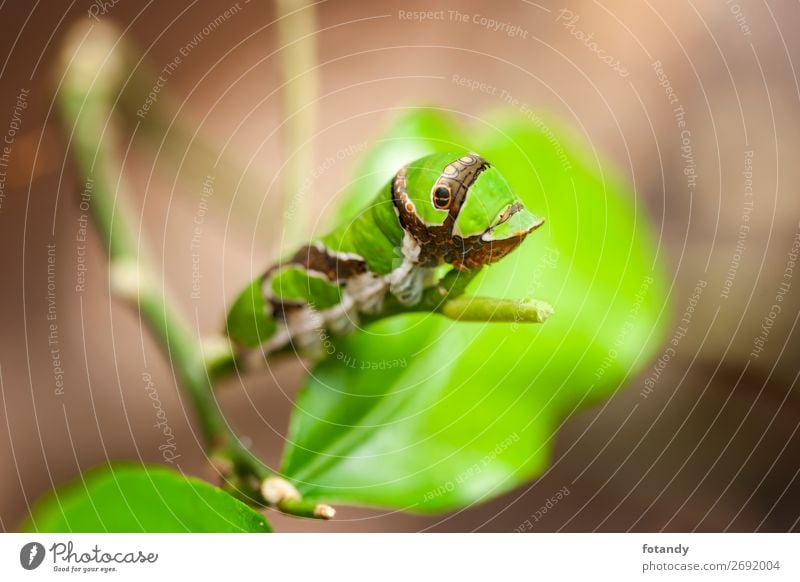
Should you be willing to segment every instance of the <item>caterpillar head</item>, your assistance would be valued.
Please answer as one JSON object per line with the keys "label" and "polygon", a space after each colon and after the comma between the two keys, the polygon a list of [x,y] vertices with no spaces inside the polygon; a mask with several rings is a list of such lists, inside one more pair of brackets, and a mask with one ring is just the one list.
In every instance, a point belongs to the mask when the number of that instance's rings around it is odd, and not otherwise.
{"label": "caterpillar head", "polygon": [[449,153],[426,156],[400,169],[392,182],[392,198],[401,224],[420,246],[419,262],[426,266],[435,266],[447,262],[462,270],[476,269],[499,260],[518,247],[528,234],[543,224],[544,220],[528,211],[497,169],[492,167],[484,158],[474,153],[460,154]]}

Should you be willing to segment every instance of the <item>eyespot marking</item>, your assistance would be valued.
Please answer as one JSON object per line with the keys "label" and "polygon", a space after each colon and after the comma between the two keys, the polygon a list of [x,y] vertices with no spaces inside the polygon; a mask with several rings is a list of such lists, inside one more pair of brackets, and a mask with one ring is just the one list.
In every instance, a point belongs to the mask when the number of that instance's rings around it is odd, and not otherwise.
{"label": "eyespot marking", "polygon": [[449,209],[452,201],[452,193],[449,187],[442,184],[438,184],[433,191],[433,203],[436,208],[444,210]]}

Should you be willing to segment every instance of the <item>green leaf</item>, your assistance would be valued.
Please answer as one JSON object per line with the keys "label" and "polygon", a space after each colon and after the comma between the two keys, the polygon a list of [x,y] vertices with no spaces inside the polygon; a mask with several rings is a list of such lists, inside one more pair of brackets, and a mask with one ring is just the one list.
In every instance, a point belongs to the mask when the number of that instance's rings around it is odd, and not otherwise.
{"label": "green leaf", "polygon": [[270,526],[263,516],[229,494],[198,479],[189,477],[162,467],[115,464],[94,469],[75,481],[50,493],[37,503],[23,527],[24,531],[58,533],[65,532],[162,533],[201,532],[271,532]]}
{"label": "green leaf", "polygon": [[485,271],[469,288],[471,294],[509,299],[537,298],[553,304],[556,313],[543,325],[453,322],[434,315],[402,316],[378,322],[359,334],[338,341],[329,357],[317,366],[298,397],[283,462],[283,470],[305,497],[423,511],[443,511],[487,500],[541,474],[549,464],[557,428],[569,414],[608,397],[646,363],[662,341],[667,298],[662,268],[647,219],[636,207],[636,199],[596,160],[539,117],[509,111],[488,117],[481,126],[462,128],[458,120],[434,111],[420,111],[403,118],[362,165],[344,219],[386,179],[386,160],[405,162],[409,143],[415,156],[462,146],[478,152],[500,169],[531,211],[546,218],[546,225],[529,237],[519,250]]}

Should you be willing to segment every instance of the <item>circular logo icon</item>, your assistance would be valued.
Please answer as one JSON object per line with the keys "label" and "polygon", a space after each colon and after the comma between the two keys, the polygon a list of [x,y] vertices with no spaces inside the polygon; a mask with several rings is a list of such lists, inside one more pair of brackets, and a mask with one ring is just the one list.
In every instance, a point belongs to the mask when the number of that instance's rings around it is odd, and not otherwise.
{"label": "circular logo icon", "polygon": [[23,546],[20,552],[20,562],[23,568],[27,570],[32,570],[41,565],[45,557],[45,549],[43,545],[37,542],[29,542]]}

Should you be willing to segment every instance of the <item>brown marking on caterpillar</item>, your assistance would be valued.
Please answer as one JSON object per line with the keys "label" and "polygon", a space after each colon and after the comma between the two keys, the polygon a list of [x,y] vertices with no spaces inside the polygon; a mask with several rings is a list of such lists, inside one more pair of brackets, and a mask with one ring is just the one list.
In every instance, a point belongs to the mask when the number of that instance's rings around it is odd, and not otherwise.
{"label": "brown marking on caterpillar", "polygon": [[270,307],[270,313],[275,320],[286,320],[287,316],[292,313],[303,309],[307,307],[307,304],[303,302],[282,300],[281,300],[271,296],[266,299]]}
{"label": "brown marking on caterpillar", "polygon": [[300,248],[295,255],[283,264],[297,265],[301,266],[307,271],[314,271],[325,275],[331,282],[342,282],[367,271],[367,264],[362,258],[349,254],[345,255],[334,253],[318,242]]}
{"label": "brown marking on caterpillar", "polygon": [[457,241],[453,234],[455,222],[466,197],[468,190],[482,172],[490,167],[489,163],[478,154],[467,154],[446,165],[431,191],[431,200],[434,207],[448,210],[448,215],[442,225],[432,226],[426,225],[417,214],[407,192],[407,165],[400,169],[392,182],[392,199],[402,228],[416,240],[420,247],[419,264],[424,267],[435,267],[443,261],[458,260],[458,249],[464,247],[463,242]]}
{"label": "brown marking on caterpillar", "polygon": [[306,302],[287,300],[282,300],[273,296],[270,290],[272,277],[277,271],[284,267],[293,265],[302,267],[305,271],[323,274],[330,282],[344,283],[353,277],[367,272],[368,268],[366,262],[361,258],[352,254],[342,254],[331,251],[321,243],[316,242],[302,247],[289,259],[272,266],[265,273],[262,278],[262,287],[272,315],[276,319],[286,320],[287,315],[307,307]]}
{"label": "brown marking on caterpillar", "polygon": [[435,206],[436,191],[440,187],[446,187],[451,193],[451,199],[448,218],[444,224],[449,227],[449,232],[452,236],[452,230],[469,189],[483,171],[490,167],[489,163],[483,158],[476,154],[468,154],[452,162],[447,167],[454,167],[456,171],[452,174],[444,172],[439,178],[432,189],[432,197]]}

